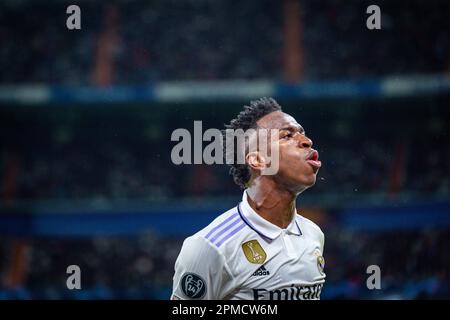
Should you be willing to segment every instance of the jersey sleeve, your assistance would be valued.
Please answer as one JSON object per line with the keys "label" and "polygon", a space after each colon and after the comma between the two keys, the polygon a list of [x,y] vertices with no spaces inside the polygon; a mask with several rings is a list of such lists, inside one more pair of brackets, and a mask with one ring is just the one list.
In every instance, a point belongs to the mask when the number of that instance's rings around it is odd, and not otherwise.
{"label": "jersey sleeve", "polygon": [[184,242],[180,253],[175,264],[175,273],[173,279],[173,290],[171,299],[189,299],[218,300],[223,299],[226,293],[230,288],[233,279],[222,254],[202,236],[187,238]]}
{"label": "jersey sleeve", "polygon": [[325,237],[323,232],[321,230],[320,232],[320,236],[321,248],[322,252],[324,251]]}

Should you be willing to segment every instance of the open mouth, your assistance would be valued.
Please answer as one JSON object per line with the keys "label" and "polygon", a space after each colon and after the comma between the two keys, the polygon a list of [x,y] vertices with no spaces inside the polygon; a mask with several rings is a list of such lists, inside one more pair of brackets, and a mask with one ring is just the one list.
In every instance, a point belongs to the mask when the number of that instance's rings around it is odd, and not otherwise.
{"label": "open mouth", "polygon": [[307,156],[305,160],[314,168],[317,169],[321,167],[321,161],[319,161],[319,155],[317,151],[316,150],[312,150]]}

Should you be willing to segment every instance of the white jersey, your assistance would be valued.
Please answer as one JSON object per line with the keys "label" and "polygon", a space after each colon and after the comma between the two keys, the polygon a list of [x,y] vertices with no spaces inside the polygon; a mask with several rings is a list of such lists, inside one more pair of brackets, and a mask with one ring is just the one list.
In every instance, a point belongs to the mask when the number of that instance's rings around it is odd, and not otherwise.
{"label": "white jersey", "polygon": [[323,251],[324,245],[324,235],[320,228],[311,221],[297,214],[288,227],[284,230],[264,219],[251,208],[247,200],[247,195],[244,190],[243,200],[239,205],[217,217],[211,224],[185,240],[175,264],[172,299],[217,299],[272,300],[299,300],[320,299],[320,294],[325,280]]}

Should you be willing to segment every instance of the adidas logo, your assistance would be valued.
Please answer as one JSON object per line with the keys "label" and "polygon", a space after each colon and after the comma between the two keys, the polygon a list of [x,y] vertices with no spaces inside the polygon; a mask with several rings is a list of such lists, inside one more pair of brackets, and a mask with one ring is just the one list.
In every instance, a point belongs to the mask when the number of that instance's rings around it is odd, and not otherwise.
{"label": "adidas logo", "polygon": [[252,276],[265,276],[270,274],[270,273],[264,266],[263,264],[262,266],[253,273]]}

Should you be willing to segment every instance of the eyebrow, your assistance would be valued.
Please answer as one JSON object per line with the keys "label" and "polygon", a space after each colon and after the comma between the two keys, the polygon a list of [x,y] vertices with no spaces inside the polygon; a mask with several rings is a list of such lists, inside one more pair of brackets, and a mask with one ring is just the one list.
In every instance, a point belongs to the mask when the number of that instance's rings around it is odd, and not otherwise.
{"label": "eyebrow", "polygon": [[289,131],[293,132],[291,131],[295,131],[297,130],[301,132],[299,133],[305,133],[305,131],[303,127],[299,125],[300,126],[290,126],[279,129],[281,131],[285,130]]}

